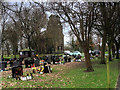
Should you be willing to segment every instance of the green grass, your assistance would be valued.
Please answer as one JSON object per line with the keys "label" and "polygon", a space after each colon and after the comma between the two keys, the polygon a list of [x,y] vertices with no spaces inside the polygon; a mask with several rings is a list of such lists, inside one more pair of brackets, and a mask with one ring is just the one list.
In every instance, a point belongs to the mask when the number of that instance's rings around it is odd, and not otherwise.
{"label": "green grass", "polygon": [[[10,59],[15,58],[15,55],[11,55],[7,56],[9,55],[4,55],[3,58],[8,59]],[[39,54],[38,57],[42,57],[46,55],[64,55],[62,54]],[[16,58],[20,58],[19,57],[19,55],[16,55]],[[1,59],[1,55],[0,57]]]}
{"label": "green grass", "polygon": [[[8,59],[10,59],[15,58],[15,55],[11,55],[7,56],[9,55],[4,55],[3,58]],[[16,55],[16,58],[20,58],[19,57],[19,55]]]}
{"label": "green grass", "polygon": [[[75,88],[73,87],[78,88],[107,88],[107,74],[106,65],[95,64],[94,66],[93,64],[93,67],[95,71],[93,72],[83,72],[84,68],[79,69],[81,68],[74,69],[67,73],[66,72],[64,76],[66,76],[71,79],[72,83],[72,84],[67,85],[66,87],[70,88],[68,87]],[[115,88],[116,81],[118,76],[118,67],[116,66],[118,62],[117,61],[116,59],[115,61],[110,63],[110,86],[111,88]]]}
{"label": "green grass", "polygon": [[108,51],[106,51],[105,54],[108,54]]}
{"label": "green grass", "polygon": [[39,54],[38,57],[42,57],[48,55],[65,55],[63,54]]}
{"label": "green grass", "polygon": [[[34,87],[38,88],[42,87],[43,88],[107,88],[107,74],[106,65],[103,65],[99,64],[99,59],[94,59],[96,60],[92,60],[94,71],[95,72],[84,72],[85,68],[85,65],[80,66],[76,68],[68,69],[67,69],[63,67],[58,66],[53,68],[53,73],[51,74],[47,74],[36,76],[36,74],[34,74],[34,80],[30,81],[21,81],[5,77],[5,78],[2,77],[4,85],[3,87],[12,88],[34,88]],[[116,59],[111,62],[110,63],[110,86],[111,88],[115,88],[115,86],[118,76],[118,60]],[[62,73],[58,68],[59,68],[63,69]],[[13,87],[12,85],[13,83]]]}
{"label": "green grass", "polygon": [[[105,54],[108,54],[108,51],[106,51]],[[112,51],[111,52],[112,54]]]}

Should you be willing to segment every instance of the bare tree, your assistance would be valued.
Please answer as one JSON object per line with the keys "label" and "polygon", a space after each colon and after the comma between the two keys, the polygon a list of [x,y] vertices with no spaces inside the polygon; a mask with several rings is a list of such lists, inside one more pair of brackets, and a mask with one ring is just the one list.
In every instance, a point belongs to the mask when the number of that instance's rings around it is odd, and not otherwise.
{"label": "bare tree", "polygon": [[92,64],[90,60],[89,49],[89,42],[90,34],[92,30],[94,20],[94,16],[95,10],[94,8],[95,4],[93,3],[82,3],[78,2],[74,3],[74,2],[72,3],[54,3],[53,6],[53,10],[57,11],[57,12],[62,19],[69,24],[70,27],[72,31],[77,38],[80,44],[80,45],[83,49],[85,56],[86,65],[87,69],[86,71],[94,71],[92,67]]}
{"label": "bare tree", "polygon": [[31,40],[33,45],[32,46],[37,52],[38,53],[44,52],[45,46],[45,35],[43,31],[42,33],[42,29],[45,28],[46,28],[47,22],[47,18],[46,14],[42,11],[41,11],[38,9],[34,9],[33,14],[32,12],[33,20],[31,23],[31,25],[34,31],[34,34],[32,36],[32,40]]}
{"label": "bare tree", "polygon": [[46,14],[39,8],[32,3],[30,3],[26,5],[25,3],[21,2],[20,4],[18,3],[13,3],[12,5],[8,6],[7,7],[4,3],[3,6],[5,8],[11,12],[11,13],[6,12],[6,14],[13,20],[10,22],[13,22],[15,26],[19,33],[23,37],[27,40],[29,49],[31,50],[31,46],[32,40],[31,41],[32,36],[34,36],[40,33],[41,29],[44,28],[47,20],[46,18]]}
{"label": "bare tree", "polygon": [[96,15],[98,16],[96,16],[97,18],[95,23],[95,27],[101,36],[102,38],[102,42],[101,57],[101,62],[99,63],[104,64],[105,64],[105,57],[106,43],[108,44],[109,50],[108,49],[109,55],[109,59],[111,62],[111,48],[114,40],[112,39],[114,39],[113,35],[115,32],[114,27],[115,29],[114,25],[116,24],[116,20],[117,18],[115,14],[116,12],[117,7],[116,9],[116,3],[108,2],[107,3],[103,2],[104,3],[97,3],[96,8],[98,13]]}
{"label": "bare tree", "polygon": [[[5,36],[6,22],[7,24],[8,17],[5,12],[8,10],[6,8],[2,6],[3,2],[0,2],[1,6],[0,7],[0,17],[1,31],[1,46],[2,56],[4,53],[4,49],[3,51],[4,47],[3,48],[4,44],[4,43],[6,39]],[[6,5],[7,5],[7,4],[6,3]]]}
{"label": "bare tree", "polygon": [[13,25],[15,24],[9,24],[11,25],[7,25],[7,30],[5,32],[5,36],[6,38],[10,43],[12,47],[13,53],[14,56],[15,54],[15,57],[18,52],[18,48],[19,36],[19,32],[17,32],[17,30],[15,26]]}
{"label": "bare tree", "polygon": [[120,17],[119,19],[120,13],[119,14],[120,10],[119,7],[120,9],[120,2],[118,3],[116,3],[116,10],[114,11],[116,11],[115,15],[117,18],[116,17],[116,22],[115,22],[113,27],[111,28],[114,30],[114,34],[113,32],[112,35],[114,40],[112,41],[114,41],[113,44],[115,45],[116,49],[116,59],[119,59],[119,55],[120,43],[120,22],[119,24],[120,20]]}

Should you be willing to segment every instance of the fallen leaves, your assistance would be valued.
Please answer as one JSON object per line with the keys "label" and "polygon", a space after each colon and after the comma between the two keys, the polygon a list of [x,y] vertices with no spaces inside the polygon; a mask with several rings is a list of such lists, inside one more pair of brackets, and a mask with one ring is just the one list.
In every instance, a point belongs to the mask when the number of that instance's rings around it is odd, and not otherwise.
{"label": "fallen leaves", "polygon": [[62,82],[64,80],[59,80]]}
{"label": "fallen leaves", "polygon": [[[57,87],[57,88],[61,86],[67,86],[68,84],[72,84],[72,81],[71,83],[70,78],[66,77],[67,78],[63,78],[64,72],[68,72],[71,68],[81,67],[81,63],[79,62],[71,62],[73,63],[69,62],[71,63],[67,63],[63,65],[54,65],[50,66],[53,68],[53,67],[60,72],[55,72],[47,74],[42,74],[42,75],[37,73],[32,75],[34,76],[32,77],[35,77],[31,80],[30,80],[23,82],[18,80],[17,82],[15,79],[9,79],[9,83],[8,81],[3,83],[4,87],[4,88],[12,86],[14,87],[18,87],[16,86],[19,85],[19,87],[26,88],[26,87],[33,88],[33,87],[38,88],[44,88],[42,87],[50,88]],[[24,68],[23,73],[24,71],[24,75],[29,72],[29,73],[33,71],[32,70],[31,68]],[[3,76],[5,77],[9,75],[11,75],[11,71],[4,71],[6,72],[2,72]],[[71,78],[71,79],[75,79],[73,78],[75,77]],[[37,85],[39,84],[41,83],[41,85]],[[85,78],[84,75],[83,78]],[[7,78],[4,79],[7,80]],[[44,85],[45,83],[45,87]]]}
{"label": "fallen leaves", "polygon": [[41,88],[43,87],[38,85],[37,88]]}

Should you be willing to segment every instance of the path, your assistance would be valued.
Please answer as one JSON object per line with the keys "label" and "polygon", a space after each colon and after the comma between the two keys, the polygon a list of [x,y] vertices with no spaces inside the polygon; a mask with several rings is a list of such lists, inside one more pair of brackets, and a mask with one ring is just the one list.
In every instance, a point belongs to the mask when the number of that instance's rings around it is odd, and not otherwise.
{"label": "path", "polygon": [[118,79],[118,80],[116,88],[116,90],[120,90],[120,73]]}

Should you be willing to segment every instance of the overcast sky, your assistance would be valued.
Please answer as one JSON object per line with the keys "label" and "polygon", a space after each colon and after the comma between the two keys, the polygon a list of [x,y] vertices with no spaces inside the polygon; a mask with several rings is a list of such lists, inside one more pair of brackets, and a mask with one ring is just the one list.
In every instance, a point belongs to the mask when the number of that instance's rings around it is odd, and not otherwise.
{"label": "overcast sky", "polygon": [[[70,30],[70,28],[68,24],[65,28],[63,24],[63,28],[64,40],[64,45],[67,45],[67,42],[70,42],[70,37],[68,33]],[[7,0],[5,1],[14,2],[12,3],[16,2],[16,1],[16,0]],[[51,14],[51,13],[48,12],[47,13],[48,19]],[[24,0],[25,1],[27,2],[29,0]],[[1,24],[0,26],[0,31],[1,29]],[[20,1],[24,1],[22,0],[20,0],[19,1],[20,3]],[[17,0],[17,3],[18,1],[18,0]]]}

